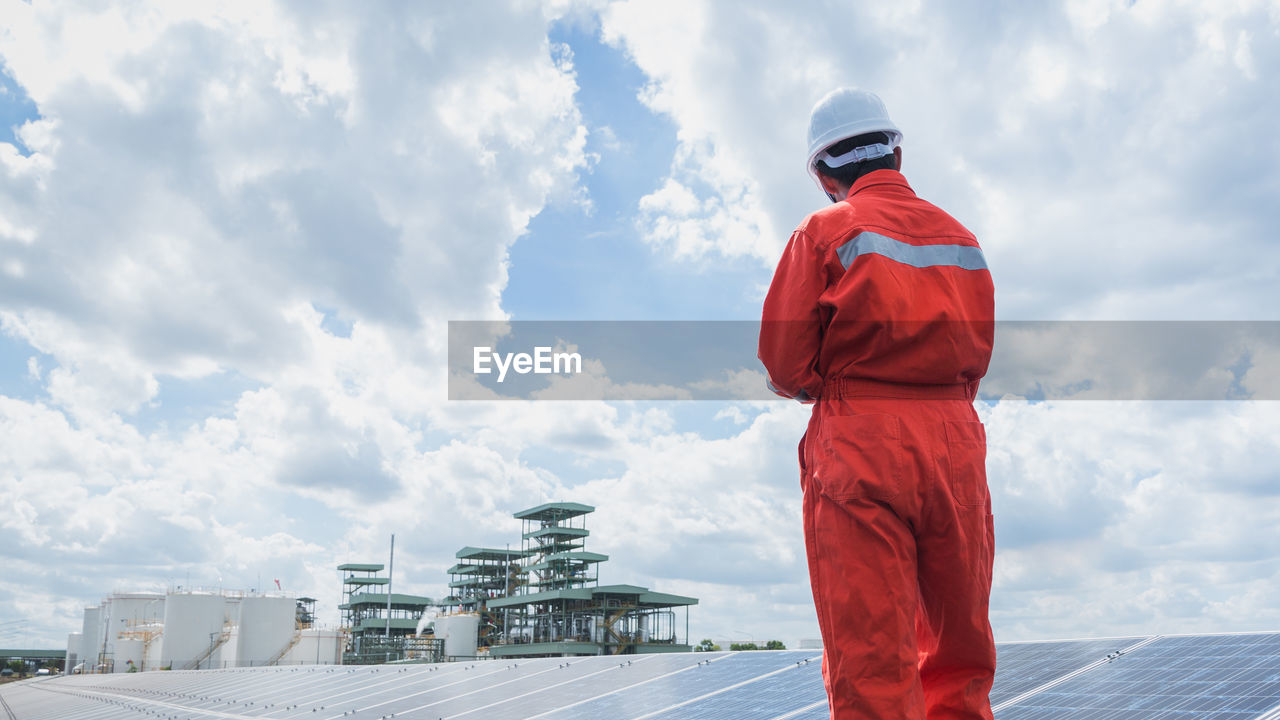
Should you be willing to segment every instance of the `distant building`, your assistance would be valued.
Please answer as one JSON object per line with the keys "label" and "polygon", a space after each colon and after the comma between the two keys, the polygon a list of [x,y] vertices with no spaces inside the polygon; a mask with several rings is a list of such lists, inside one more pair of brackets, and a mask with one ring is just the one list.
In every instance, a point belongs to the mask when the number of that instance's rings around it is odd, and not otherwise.
{"label": "distant building", "polygon": [[95,673],[132,672],[159,669],[199,669],[291,664],[337,664],[341,635],[337,630],[316,628],[312,623],[314,600],[277,593],[221,591],[174,591],[167,593],[112,593],[97,606],[85,608],[81,632],[68,634],[67,672]]}
{"label": "distant building", "polygon": [[441,604],[447,612],[433,619],[433,636],[446,639],[445,655],[458,658],[488,654],[493,657],[598,655],[691,651],[688,641],[688,608],[698,602],[696,598],[661,593],[633,585],[598,585],[598,566],[609,559],[606,555],[586,551],[586,516],[596,508],[578,503],[547,503],[514,514],[523,523],[522,542],[519,550],[466,547],[457,552],[458,563],[450,569],[452,596]]}

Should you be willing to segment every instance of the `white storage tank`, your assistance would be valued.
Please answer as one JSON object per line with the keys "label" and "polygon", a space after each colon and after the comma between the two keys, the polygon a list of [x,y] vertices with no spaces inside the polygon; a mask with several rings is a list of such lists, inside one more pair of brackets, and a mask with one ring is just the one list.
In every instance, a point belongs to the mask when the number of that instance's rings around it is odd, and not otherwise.
{"label": "white storage tank", "polygon": [[239,639],[236,658],[238,666],[260,666],[277,659],[293,641],[296,627],[296,602],[290,597],[248,596],[241,600],[239,610]]}
{"label": "white storage tank", "polygon": [[161,666],[176,670],[194,667],[195,660],[208,659],[211,646],[219,643],[224,626],[226,602],[222,595],[203,593],[171,593],[165,597],[163,648],[161,652]]}
{"label": "white storage tank", "polygon": [[144,641],[140,639],[126,638],[120,638],[114,643],[113,672],[118,673],[128,672],[132,669],[139,671],[143,670],[144,652]]}
{"label": "white storage tank", "polygon": [[441,615],[437,616],[434,621],[434,636],[444,640],[444,654],[449,657],[473,657],[477,655],[477,639],[480,620],[480,615],[473,613],[459,613],[461,614]]}
{"label": "white storage tank", "polygon": [[[113,659],[117,667],[125,661],[119,657],[117,646],[118,639],[122,636],[132,639],[140,639],[138,633],[142,627],[160,621],[164,615],[164,596],[157,593],[116,593],[109,597],[104,606],[107,656]],[[139,662],[139,658],[134,658],[135,662]]]}
{"label": "white storage tank", "polygon": [[279,664],[284,665],[314,664],[319,665],[334,665],[339,663],[343,637],[339,631],[310,628],[302,631],[298,642],[280,659]]}
{"label": "white storage tank", "polygon": [[85,608],[81,636],[80,661],[84,663],[84,672],[89,673],[97,671],[96,667],[102,650],[103,638],[100,607]]}
{"label": "white storage tank", "polygon": [[64,665],[65,673],[71,673],[80,661],[79,655],[82,643],[82,633],[76,632],[68,634],[66,650],[66,659]]}
{"label": "white storage tank", "polygon": [[241,597],[237,595],[224,595],[226,605],[225,610],[225,620],[232,625],[238,625],[240,622]]}
{"label": "white storage tank", "polygon": [[161,657],[164,643],[163,628],[163,623],[157,623],[150,628],[151,632],[151,642],[146,644],[144,654],[144,664],[143,666],[145,670],[153,670],[164,667],[161,663]]}

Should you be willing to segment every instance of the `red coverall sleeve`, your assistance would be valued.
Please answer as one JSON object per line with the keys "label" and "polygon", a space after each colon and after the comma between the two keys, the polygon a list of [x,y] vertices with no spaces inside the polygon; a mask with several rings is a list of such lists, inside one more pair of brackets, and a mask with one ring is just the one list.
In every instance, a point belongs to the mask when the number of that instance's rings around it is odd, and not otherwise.
{"label": "red coverall sleeve", "polygon": [[811,237],[798,229],[790,239],[776,270],[764,303],[758,349],[758,356],[767,370],[770,389],[782,396],[810,403],[820,392],[822,380],[817,368],[818,357],[822,339],[822,321],[818,301],[828,285],[823,253],[818,251]]}

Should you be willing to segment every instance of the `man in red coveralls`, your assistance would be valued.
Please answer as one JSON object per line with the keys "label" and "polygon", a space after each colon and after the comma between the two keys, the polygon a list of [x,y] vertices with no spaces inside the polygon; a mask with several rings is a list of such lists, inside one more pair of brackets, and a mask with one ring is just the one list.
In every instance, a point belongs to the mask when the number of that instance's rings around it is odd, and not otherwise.
{"label": "man in red coveralls", "polygon": [[759,353],[776,393],[815,404],[800,450],[804,531],[814,599],[825,649],[823,671],[833,720],[992,719],[989,697],[996,657],[988,616],[994,537],[985,469],[985,433],[971,402],[989,361],[993,338],[993,284],[975,236],[939,208],[917,197],[901,173],[901,135],[877,95],[841,88],[818,101],[811,114],[809,171],[834,203],[808,216],[795,230],[781,258],[763,308]]}

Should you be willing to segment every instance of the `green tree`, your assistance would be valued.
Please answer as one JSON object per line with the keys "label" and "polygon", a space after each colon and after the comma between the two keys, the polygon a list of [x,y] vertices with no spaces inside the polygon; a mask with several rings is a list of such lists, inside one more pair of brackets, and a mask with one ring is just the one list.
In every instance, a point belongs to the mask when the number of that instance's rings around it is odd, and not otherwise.
{"label": "green tree", "polygon": [[10,660],[5,666],[16,674],[25,676],[27,668],[25,663],[20,660]]}
{"label": "green tree", "polygon": [[776,640],[768,640],[765,646],[765,650],[785,650],[786,648],[785,644],[780,641]]}
{"label": "green tree", "polygon": [[753,642],[749,642],[747,643],[732,643],[729,649],[736,651],[752,651],[762,649]]}
{"label": "green tree", "polygon": [[706,652],[719,651],[721,650],[720,646],[716,645],[711,639],[707,638],[701,641],[694,649],[695,652]]}

